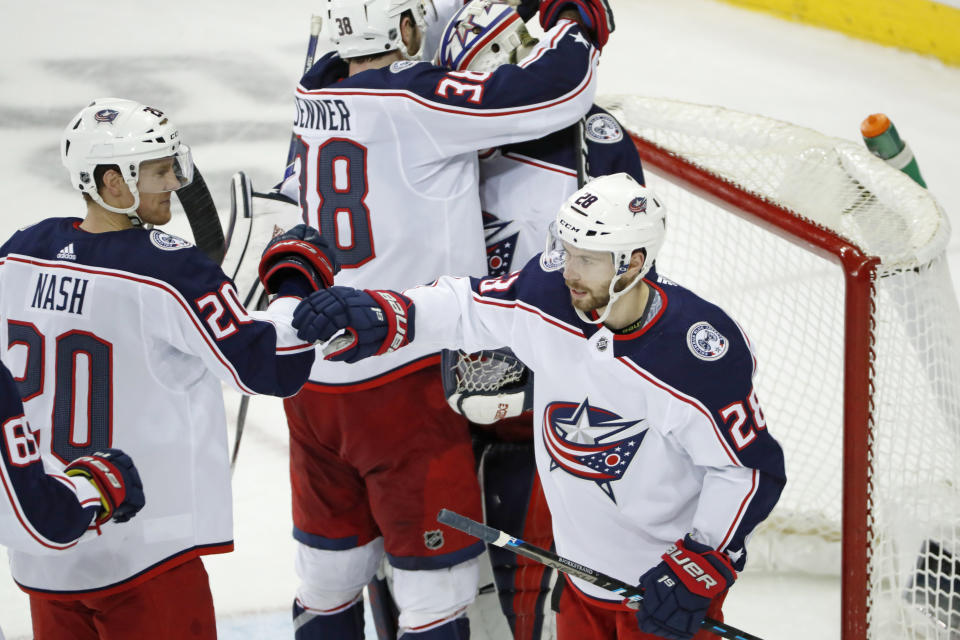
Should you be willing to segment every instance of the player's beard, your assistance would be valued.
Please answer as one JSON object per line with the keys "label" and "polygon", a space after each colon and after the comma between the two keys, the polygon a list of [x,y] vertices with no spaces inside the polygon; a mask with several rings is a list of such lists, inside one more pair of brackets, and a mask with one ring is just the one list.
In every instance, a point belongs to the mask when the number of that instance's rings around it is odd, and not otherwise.
{"label": "player's beard", "polygon": [[597,310],[606,306],[609,302],[609,295],[608,286],[603,288],[588,288],[580,283],[574,283],[564,280],[569,289],[576,289],[587,294],[575,298],[571,290],[571,304],[580,311],[587,312]]}

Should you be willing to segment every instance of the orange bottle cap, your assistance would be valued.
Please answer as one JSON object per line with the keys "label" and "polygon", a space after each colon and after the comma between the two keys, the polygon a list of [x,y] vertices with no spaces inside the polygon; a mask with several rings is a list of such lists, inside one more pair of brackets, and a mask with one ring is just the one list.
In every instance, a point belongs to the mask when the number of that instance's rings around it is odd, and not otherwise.
{"label": "orange bottle cap", "polygon": [[872,114],[862,121],[861,126],[861,132],[864,138],[871,138],[879,136],[886,132],[890,128],[891,122],[885,114],[880,113],[876,114]]}

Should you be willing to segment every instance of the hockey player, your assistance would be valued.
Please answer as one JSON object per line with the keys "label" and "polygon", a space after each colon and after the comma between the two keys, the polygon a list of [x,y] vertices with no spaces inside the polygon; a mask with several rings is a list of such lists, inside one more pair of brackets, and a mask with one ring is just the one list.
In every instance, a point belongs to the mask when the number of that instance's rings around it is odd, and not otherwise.
{"label": "hockey player", "polygon": [[[488,276],[503,276],[523,265],[543,248],[543,238],[561,203],[578,188],[578,172],[600,176],[625,171],[641,184],[645,182],[638,152],[615,117],[594,104],[582,122],[533,141],[524,141],[480,152],[480,198],[486,236]],[[476,448],[481,454],[485,522],[491,526],[516,533],[535,545],[549,548],[552,543],[550,519],[537,477],[532,445],[533,431],[532,411],[522,411],[530,406],[528,374],[521,375],[512,386],[494,391],[483,387],[473,394],[456,381],[458,366],[480,367],[482,356],[456,356],[465,359],[455,365],[445,353],[445,389],[453,407],[470,420]],[[456,71],[484,72],[523,60],[537,43],[524,26],[526,6],[517,8],[488,0],[472,0],[455,15],[445,32],[437,58],[441,65]],[[492,545],[487,545],[501,606],[515,640],[535,640],[545,636],[544,618],[549,590],[550,569]],[[483,28],[500,23],[508,25],[490,38]],[[463,36],[457,26],[465,24],[482,27]],[[512,19],[518,12],[522,20]]]}
{"label": "hockey player", "polygon": [[[57,468],[48,473],[44,466],[40,447],[23,413],[23,407],[15,381],[6,366],[0,363],[0,487],[0,545],[13,549],[53,553],[72,548],[89,529],[96,531],[109,521],[126,522],[144,506],[143,488],[138,473],[129,456],[117,449],[98,451],[73,461],[63,469]],[[0,640],[4,637],[0,627]]]}
{"label": "hockey player", "polygon": [[[25,415],[17,386],[7,366],[0,362],[0,479],[4,490],[0,496],[0,545],[34,552],[57,551],[72,548],[89,528],[97,528],[110,521],[127,522],[144,506],[143,487],[136,468],[129,456],[117,449],[100,451],[75,459],[64,468],[48,473],[44,466],[42,449]],[[80,475],[86,482],[74,478]]]}
{"label": "hockey player", "polygon": [[710,635],[697,629],[706,614],[719,619],[723,597],[746,562],[746,537],[771,511],[786,483],[782,451],[768,430],[753,385],[755,361],[745,334],[721,309],[662,277],[655,281],[644,278],[663,243],[666,221],[664,209],[654,194],[623,173],[597,178],[573,194],[557,214],[546,251],[519,271],[500,279],[442,278],[433,284],[401,293],[336,287],[306,297],[293,315],[302,339],[326,339],[345,328],[357,337],[329,358],[352,361],[401,342],[427,343],[472,351],[507,344],[535,373],[535,445],[538,471],[552,516],[556,552],[626,581],[638,580],[646,593],[639,612],[627,609],[613,594],[579,579],[567,579],[558,603],[558,640],[587,638],[706,639]]}
{"label": "hockey player", "polygon": [[[603,0],[546,0],[540,7],[547,36],[526,67],[510,67],[490,73],[456,73],[416,60],[421,53],[425,5],[421,0],[331,0],[327,22],[336,51],[324,57],[302,78],[296,97],[294,182],[304,219],[337,247],[345,281],[356,286],[381,281],[399,289],[432,280],[443,273],[482,274],[485,267],[477,178],[478,149],[539,137],[575,122],[588,110],[595,90],[597,54],[613,26]],[[401,638],[466,638],[469,626],[463,614],[477,592],[479,541],[435,523],[435,512],[444,505],[481,517],[481,505],[466,422],[446,407],[438,373],[439,349],[415,346],[357,366],[319,361],[304,391],[284,403],[291,434],[291,476],[299,587],[294,605],[296,638],[361,638],[363,629],[362,588],[371,578],[385,553],[391,565]]]}
{"label": "hockey player", "polygon": [[[191,180],[192,155],[166,113],[129,100],[99,98],[72,118],[62,137],[61,155],[73,186],[81,191],[87,206],[85,218],[50,218],[16,232],[0,249],[0,336],[7,347],[2,358],[19,375],[19,391],[40,446],[71,469],[110,447],[120,447],[136,460],[150,498],[137,518],[123,527],[109,527],[68,553],[47,556],[24,550],[11,553],[13,579],[29,594],[36,639],[139,638],[216,638],[214,608],[201,556],[233,549],[230,481],[221,380],[247,393],[294,394],[305,381],[314,358],[314,346],[297,339],[288,321],[299,296],[331,283],[334,269],[323,254],[324,244],[304,227],[280,236],[266,251],[260,268],[268,291],[281,294],[264,313],[247,312],[222,270],[188,242],[149,226],[169,222],[172,192]],[[17,455],[31,455],[26,432]]]}

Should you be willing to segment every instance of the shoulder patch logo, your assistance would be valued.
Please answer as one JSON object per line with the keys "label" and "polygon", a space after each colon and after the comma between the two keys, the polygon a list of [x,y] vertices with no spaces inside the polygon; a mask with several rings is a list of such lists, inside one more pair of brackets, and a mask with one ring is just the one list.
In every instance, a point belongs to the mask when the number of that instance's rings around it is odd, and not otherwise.
{"label": "shoulder patch logo", "polygon": [[599,113],[591,116],[587,119],[585,129],[586,135],[589,139],[599,143],[610,144],[618,142],[623,138],[623,132],[621,127],[617,120],[608,114],[604,113]]}
{"label": "shoulder patch logo", "polygon": [[150,240],[153,245],[162,250],[167,251],[173,251],[186,248],[193,246],[190,242],[176,236],[157,230],[150,231]]}
{"label": "shoulder patch logo", "polygon": [[397,61],[391,64],[389,68],[392,73],[398,73],[407,69],[417,64],[420,61],[408,60],[404,60],[400,61]]}
{"label": "shoulder patch logo", "polygon": [[688,347],[695,357],[705,361],[715,361],[724,356],[729,346],[728,340],[706,321],[700,321],[692,325],[687,333]]}

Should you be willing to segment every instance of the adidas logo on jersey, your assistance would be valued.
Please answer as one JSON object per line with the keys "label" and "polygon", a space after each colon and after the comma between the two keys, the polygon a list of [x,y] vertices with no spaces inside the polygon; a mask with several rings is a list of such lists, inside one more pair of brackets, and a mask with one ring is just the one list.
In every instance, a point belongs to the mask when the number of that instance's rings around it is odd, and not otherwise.
{"label": "adidas logo on jersey", "polygon": [[72,242],[61,249],[58,253],[56,257],[57,259],[70,260],[76,260],[76,255],[74,252],[74,247]]}

